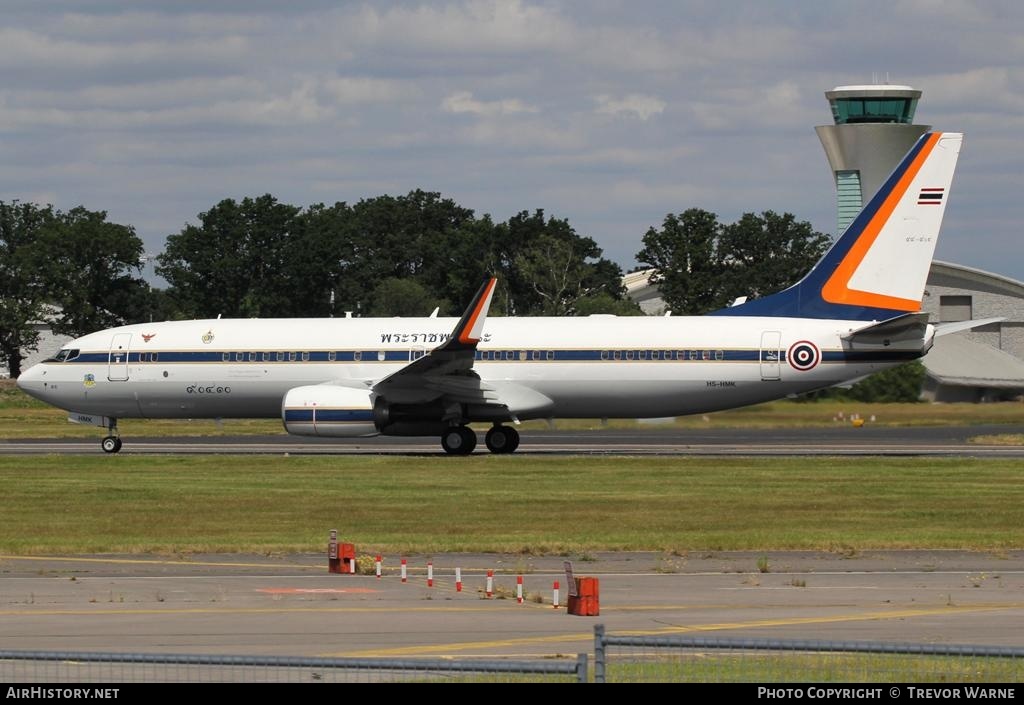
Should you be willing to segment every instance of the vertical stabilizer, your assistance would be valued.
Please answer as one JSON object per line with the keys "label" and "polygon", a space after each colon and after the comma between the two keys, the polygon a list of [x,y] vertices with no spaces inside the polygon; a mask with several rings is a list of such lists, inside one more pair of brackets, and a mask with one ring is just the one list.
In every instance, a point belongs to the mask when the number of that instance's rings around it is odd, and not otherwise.
{"label": "vertical stabilizer", "polygon": [[919,310],[963,138],[962,133],[925,133],[907,154],[878,192],[826,254],[799,283],[780,293],[716,312],[716,315],[780,316],[866,320],[883,320]]}

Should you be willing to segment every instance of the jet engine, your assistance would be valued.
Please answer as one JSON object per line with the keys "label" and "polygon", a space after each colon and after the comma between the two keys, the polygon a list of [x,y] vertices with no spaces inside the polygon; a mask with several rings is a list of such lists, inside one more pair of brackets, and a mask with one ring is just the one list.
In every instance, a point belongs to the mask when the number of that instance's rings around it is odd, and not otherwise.
{"label": "jet engine", "polygon": [[286,431],[295,435],[330,437],[364,437],[378,435],[379,431],[374,418],[374,395],[370,390],[332,385],[313,385],[294,388],[288,391],[282,403],[282,418]]}

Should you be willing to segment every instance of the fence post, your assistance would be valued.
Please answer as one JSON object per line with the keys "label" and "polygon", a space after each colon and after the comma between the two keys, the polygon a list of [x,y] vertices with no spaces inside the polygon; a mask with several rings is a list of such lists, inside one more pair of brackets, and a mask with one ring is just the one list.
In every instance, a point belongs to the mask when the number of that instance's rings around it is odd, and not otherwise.
{"label": "fence post", "polygon": [[588,683],[588,655],[584,652],[578,653],[577,664],[577,678],[579,683]]}
{"label": "fence post", "polygon": [[594,652],[595,656],[594,663],[594,683],[606,683],[605,662],[606,657],[604,640],[605,632],[605,628],[603,624],[596,624],[594,627]]}

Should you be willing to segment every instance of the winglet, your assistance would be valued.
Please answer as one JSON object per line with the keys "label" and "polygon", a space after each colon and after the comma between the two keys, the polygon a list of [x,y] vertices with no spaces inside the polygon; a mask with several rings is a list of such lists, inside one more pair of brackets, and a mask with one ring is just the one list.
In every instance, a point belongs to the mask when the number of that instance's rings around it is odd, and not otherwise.
{"label": "winglet", "polygon": [[474,297],[456,326],[449,341],[442,347],[447,350],[466,349],[475,349],[482,335],[483,328],[493,296],[497,278],[491,277],[483,284]]}

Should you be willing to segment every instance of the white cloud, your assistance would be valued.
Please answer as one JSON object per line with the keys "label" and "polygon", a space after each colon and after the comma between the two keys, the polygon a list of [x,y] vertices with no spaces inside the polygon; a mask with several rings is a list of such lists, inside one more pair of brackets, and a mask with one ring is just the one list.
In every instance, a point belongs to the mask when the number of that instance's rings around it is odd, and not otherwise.
{"label": "white cloud", "polygon": [[614,99],[608,95],[598,95],[594,99],[597,104],[596,112],[600,114],[632,116],[646,121],[653,116],[662,113],[666,106],[665,101],[653,96],[638,94],[630,94],[620,99]]}
{"label": "white cloud", "polygon": [[411,8],[401,6],[382,11],[366,5],[355,18],[345,16],[350,31],[363,42],[392,46],[399,45],[404,50],[422,50],[447,53],[499,54],[508,52],[556,48],[563,43],[572,26],[556,10],[516,0],[472,0],[462,3],[426,4]]}
{"label": "white cloud", "polygon": [[[744,0],[724,4],[695,0],[660,1],[474,0],[347,2],[324,0],[180,3],[55,0],[44,4],[21,0],[6,8],[0,34],[0,200],[45,197],[57,206],[104,209],[137,226],[149,249],[159,249],[162,237],[220,199],[270,192],[293,204],[361,198],[413,187],[441,190],[481,214],[543,208],[597,239],[606,252],[631,257],[645,228],[684,207],[704,207],[731,218],[746,208],[787,210],[827,231],[834,223],[834,189],[813,126],[830,120],[823,92],[838,84],[867,83],[876,71],[924,90],[918,121],[968,133],[949,223],[973,223],[970,241],[1012,241],[1022,214],[1015,188],[1024,158],[1017,135],[1024,120],[1024,6],[1015,0],[936,4],[931,0],[864,0],[852,5]],[[1007,246],[1003,273],[1024,278],[1024,255]]]}
{"label": "white cloud", "polygon": [[470,91],[460,91],[444,98],[441,107],[446,112],[457,114],[467,113],[487,117],[525,113],[535,113],[539,112],[538,108],[528,105],[517,99],[504,99],[492,101],[482,101],[476,100]]}

